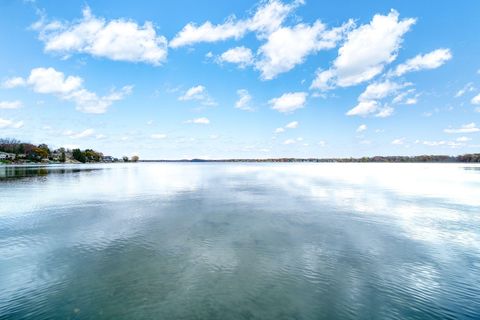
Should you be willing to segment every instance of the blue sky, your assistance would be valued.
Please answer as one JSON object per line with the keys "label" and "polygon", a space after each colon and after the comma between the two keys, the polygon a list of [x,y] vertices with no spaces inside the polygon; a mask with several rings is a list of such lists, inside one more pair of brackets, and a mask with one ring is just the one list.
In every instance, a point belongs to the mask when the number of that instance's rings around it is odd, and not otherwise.
{"label": "blue sky", "polygon": [[115,156],[138,154],[142,159],[308,157],[337,157],[385,155],[448,154],[477,153],[480,149],[480,44],[478,40],[480,3],[476,1],[334,1],[135,1],[12,1],[0,1],[0,136],[16,138],[34,143],[46,143],[53,147],[93,148]]}

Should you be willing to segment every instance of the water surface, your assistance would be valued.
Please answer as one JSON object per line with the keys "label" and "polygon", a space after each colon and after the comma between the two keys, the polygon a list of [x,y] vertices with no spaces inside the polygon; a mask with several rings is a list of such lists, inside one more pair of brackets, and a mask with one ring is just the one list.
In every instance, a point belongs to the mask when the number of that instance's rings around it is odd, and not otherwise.
{"label": "water surface", "polygon": [[141,163],[126,164],[32,167],[0,167],[0,319],[479,319],[480,313],[480,167],[460,164],[244,164]]}

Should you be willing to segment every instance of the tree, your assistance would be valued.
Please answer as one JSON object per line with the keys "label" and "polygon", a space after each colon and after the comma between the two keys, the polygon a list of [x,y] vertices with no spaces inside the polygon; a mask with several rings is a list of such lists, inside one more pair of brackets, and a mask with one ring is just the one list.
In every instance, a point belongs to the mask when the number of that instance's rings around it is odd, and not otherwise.
{"label": "tree", "polygon": [[139,159],[139,157],[135,155],[131,157],[131,161],[133,162],[137,162]]}
{"label": "tree", "polygon": [[129,160],[130,159],[126,156],[122,156],[124,157],[122,158],[124,162],[128,162]]}
{"label": "tree", "polygon": [[48,145],[45,144],[41,144],[37,147],[40,149],[44,150],[47,154],[47,157],[50,153],[50,150],[48,146]]}
{"label": "tree", "polygon": [[84,153],[79,149],[73,149],[72,152],[72,157],[76,160],[80,162],[84,163],[86,162],[86,158]]}
{"label": "tree", "polygon": [[88,161],[99,162],[102,157],[102,154],[91,149],[86,149],[84,153],[85,156]]}

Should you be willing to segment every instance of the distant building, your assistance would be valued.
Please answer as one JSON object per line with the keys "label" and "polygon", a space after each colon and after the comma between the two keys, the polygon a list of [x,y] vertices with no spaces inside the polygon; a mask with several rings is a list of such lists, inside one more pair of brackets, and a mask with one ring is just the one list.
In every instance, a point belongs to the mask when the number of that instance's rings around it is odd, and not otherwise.
{"label": "distant building", "polygon": [[103,162],[114,162],[115,160],[115,158],[111,156],[103,156],[102,159]]}
{"label": "distant building", "polygon": [[12,153],[0,152],[0,160],[15,160],[16,156],[16,155]]}

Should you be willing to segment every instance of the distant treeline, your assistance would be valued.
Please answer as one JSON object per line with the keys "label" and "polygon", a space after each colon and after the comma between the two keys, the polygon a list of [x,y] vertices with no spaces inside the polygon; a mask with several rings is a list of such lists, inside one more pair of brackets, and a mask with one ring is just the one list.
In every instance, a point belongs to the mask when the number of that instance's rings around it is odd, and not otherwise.
{"label": "distant treeline", "polygon": [[203,159],[181,160],[142,160],[142,162],[320,162],[327,163],[331,162],[352,163],[366,163],[370,162],[385,163],[453,163],[457,162],[468,163],[480,163],[480,153],[476,153],[474,154],[467,154],[455,156],[439,155],[402,156],[379,156],[355,158],[280,158],[258,159],[231,159],[209,160]]}
{"label": "distant treeline", "polygon": [[110,156],[106,156],[101,152],[90,149],[81,150],[79,149],[72,149],[60,148],[52,150],[47,144],[36,145],[10,138],[0,138],[0,161],[8,163],[22,163],[33,162],[56,163],[84,163],[107,162],[116,162],[120,161],[125,162],[131,161],[135,162],[138,161],[138,156],[134,156],[129,159],[129,158],[125,156],[120,160]]}

